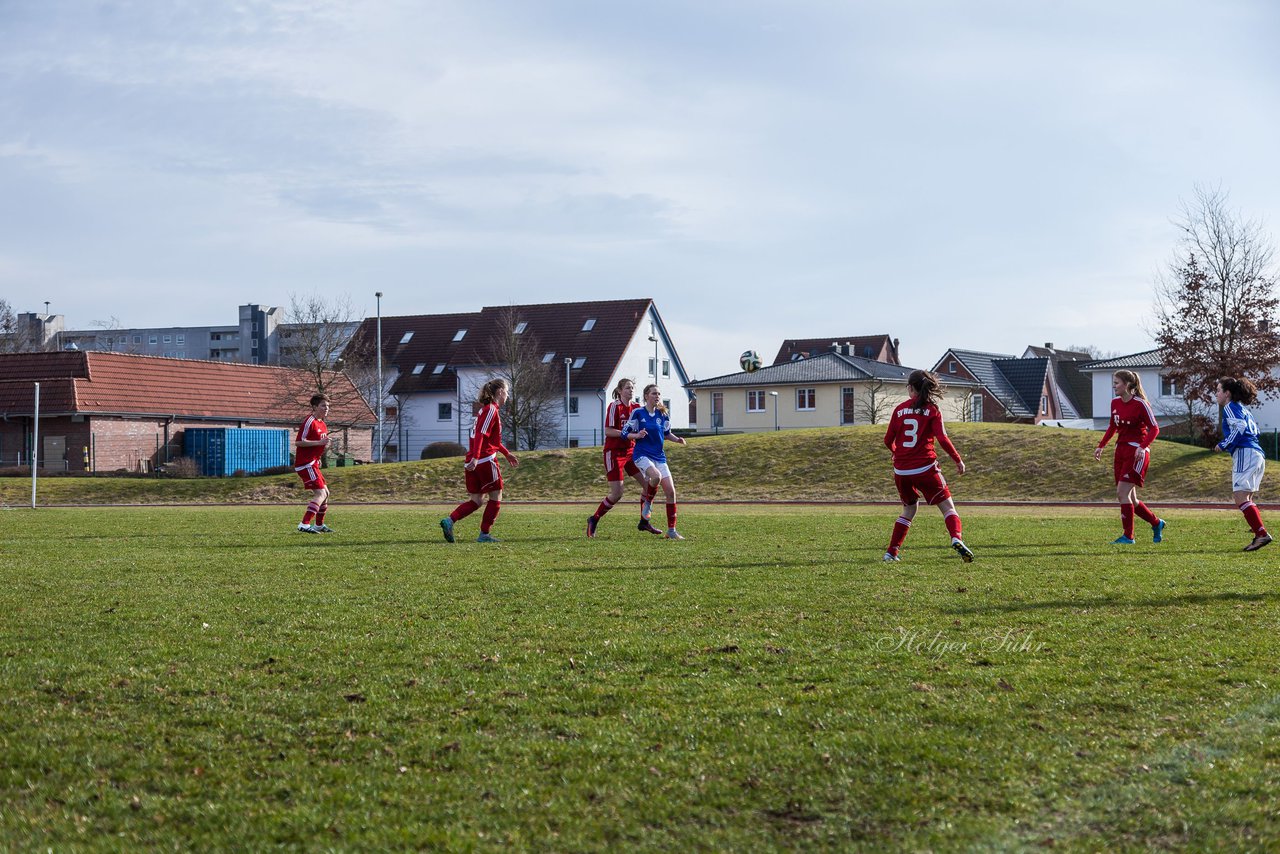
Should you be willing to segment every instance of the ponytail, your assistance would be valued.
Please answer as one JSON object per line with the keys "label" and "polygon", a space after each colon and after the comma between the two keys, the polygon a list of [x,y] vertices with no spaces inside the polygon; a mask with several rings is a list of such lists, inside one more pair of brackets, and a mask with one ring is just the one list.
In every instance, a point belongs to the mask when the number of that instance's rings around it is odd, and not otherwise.
{"label": "ponytail", "polygon": [[508,386],[506,380],[502,378],[490,379],[482,388],[478,400],[483,405],[493,403],[499,390]]}
{"label": "ponytail", "polygon": [[1149,402],[1147,397],[1143,389],[1139,375],[1135,372],[1121,369],[1115,372],[1114,376],[1122,381],[1125,385],[1129,387],[1133,396]]}
{"label": "ponytail", "polygon": [[1247,379],[1242,378],[1222,377],[1218,382],[1222,389],[1230,395],[1232,401],[1247,405],[1253,405],[1257,400],[1257,389],[1254,383]]}
{"label": "ponytail", "polygon": [[932,404],[937,404],[943,394],[940,382],[933,373],[922,370],[915,370],[909,375],[907,383],[914,393],[912,407],[914,411],[920,412]]}

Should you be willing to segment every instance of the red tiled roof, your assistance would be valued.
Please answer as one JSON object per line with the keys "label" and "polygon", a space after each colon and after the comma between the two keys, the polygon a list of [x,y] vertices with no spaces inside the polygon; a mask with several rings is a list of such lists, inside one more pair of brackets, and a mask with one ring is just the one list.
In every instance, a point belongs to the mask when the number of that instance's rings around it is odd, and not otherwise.
{"label": "red tiled roof", "polygon": [[832,336],[823,338],[795,339],[784,340],[772,364],[778,364],[792,361],[793,357],[798,355],[807,358],[831,351],[833,343],[838,346],[850,345],[849,355],[877,360],[892,364],[899,364],[898,357],[890,336],[886,334],[866,336]]}
{"label": "red tiled roof", "polygon": [[[0,355],[0,413],[14,415],[31,414],[33,407],[32,381],[41,381],[41,413],[101,413],[158,416],[166,415],[271,421],[290,420],[308,409],[308,400],[314,389],[313,379],[303,371],[279,367],[86,351],[75,353],[57,353]],[[346,376],[331,373],[327,387],[334,404],[328,420],[338,424],[372,424],[377,419]]]}

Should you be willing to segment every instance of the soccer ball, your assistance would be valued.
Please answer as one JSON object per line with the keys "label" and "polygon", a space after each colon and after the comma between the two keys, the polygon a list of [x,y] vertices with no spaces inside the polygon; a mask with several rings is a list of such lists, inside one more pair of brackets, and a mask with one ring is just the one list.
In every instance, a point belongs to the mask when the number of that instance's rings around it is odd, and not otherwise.
{"label": "soccer ball", "polygon": [[761,359],[757,352],[753,350],[747,350],[741,354],[739,362],[742,369],[746,372],[751,373],[760,369],[762,365]]}

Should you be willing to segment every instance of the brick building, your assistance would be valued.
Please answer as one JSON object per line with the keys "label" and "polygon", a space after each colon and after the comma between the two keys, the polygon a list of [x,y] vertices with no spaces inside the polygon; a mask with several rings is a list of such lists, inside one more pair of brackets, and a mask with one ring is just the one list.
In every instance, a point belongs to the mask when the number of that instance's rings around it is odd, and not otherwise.
{"label": "brick building", "polygon": [[[74,471],[144,471],[183,455],[183,431],[189,427],[273,427],[295,429],[309,410],[308,399],[317,387],[316,378],[305,372],[278,367],[154,357],[118,353],[62,351],[0,355],[0,465],[27,464],[31,460],[36,382],[40,393],[39,465],[48,469]],[[323,383],[334,403],[328,421],[336,452],[371,460],[374,415],[345,374],[325,373]]]}

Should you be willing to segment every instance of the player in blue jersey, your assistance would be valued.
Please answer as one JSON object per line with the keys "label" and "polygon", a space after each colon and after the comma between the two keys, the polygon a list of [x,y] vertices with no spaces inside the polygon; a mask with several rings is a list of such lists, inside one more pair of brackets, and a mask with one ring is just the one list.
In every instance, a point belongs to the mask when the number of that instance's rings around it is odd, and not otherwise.
{"label": "player in blue jersey", "polygon": [[1272,542],[1253,499],[1260,486],[1265,470],[1265,457],[1258,438],[1259,432],[1255,421],[1246,406],[1257,401],[1257,390],[1253,383],[1246,379],[1223,377],[1218,382],[1215,394],[1216,402],[1223,408],[1224,426],[1224,438],[1213,450],[1230,452],[1233,459],[1232,487],[1234,500],[1255,535],[1253,539],[1243,551],[1256,551]]}
{"label": "player in blue jersey", "polygon": [[[622,430],[622,437],[636,439],[632,458],[648,485],[648,496],[660,485],[666,498],[667,538],[677,540],[684,539],[676,529],[677,509],[675,489],[664,451],[664,441],[669,439],[682,445],[687,444],[683,438],[671,433],[669,412],[662,404],[659,388],[655,383],[644,388],[643,405],[633,412]],[[638,529],[658,533],[649,522],[649,508],[647,500]]]}

